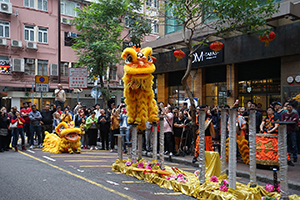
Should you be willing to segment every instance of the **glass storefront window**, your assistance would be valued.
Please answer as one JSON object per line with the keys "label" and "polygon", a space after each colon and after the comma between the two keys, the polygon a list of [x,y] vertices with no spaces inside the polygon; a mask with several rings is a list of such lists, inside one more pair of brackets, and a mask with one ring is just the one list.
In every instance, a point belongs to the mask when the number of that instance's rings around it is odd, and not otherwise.
{"label": "glass storefront window", "polygon": [[182,86],[170,86],[169,89],[169,102],[171,106],[175,106],[180,107],[182,106],[185,98],[185,91],[184,91]]}
{"label": "glass storefront window", "polygon": [[226,83],[224,82],[220,82],[222,83],[206,83],[206,99],[205,103],[210,106],[221,105],[226,105],[227,99],[227,94]]}
{"label": "glass storefront window", "polygon": [[[23,103],[26,102],[31,106],[32,104],[32,98],[21,98],[20,101],[20,107],[23,107]],[[54,99],[45,99],[43,98],[42,108],[44,108],[45,105],[48,104],[50,105],[54,103]],[[41,100],[40,98],[34,98],[33,104],[36,105],[37,109],[40,110]]]}
{"label": "glass storefront window", "polygon": [[262,109],[266,109],[271,103],[277,101],[281,101],[280,92],[281,87],[280,83],[280,79],[264,79],[262,80],[253,80],[239,81],[238,85],[239,99],[239,106],[243,106],[247,107],[247,103],[250,99],[253,103],[260,104]]}

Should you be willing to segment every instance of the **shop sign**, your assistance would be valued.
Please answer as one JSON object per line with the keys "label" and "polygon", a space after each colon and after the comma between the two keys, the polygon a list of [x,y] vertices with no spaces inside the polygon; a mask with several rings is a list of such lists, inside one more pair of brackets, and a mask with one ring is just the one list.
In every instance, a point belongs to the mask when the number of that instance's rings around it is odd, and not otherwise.
{"label": "shop sign", "polygon": [[0,74],[10,74],[10,61],[6,60],[0,60]]}
{"label": "shop sign", "polygon": [[80,88],[87,88],[87,69],[83,68],[69,68],[69,88],[77,89]]}
{"label": "shop sign", "polygon": [[224,51],[223,49],[217,52],[211,50],[209,46],[206,46],[201,48],[195,53],[193,55],[192,67],[196,67],[208,65],[212,64],[221,63],[224,61]]}

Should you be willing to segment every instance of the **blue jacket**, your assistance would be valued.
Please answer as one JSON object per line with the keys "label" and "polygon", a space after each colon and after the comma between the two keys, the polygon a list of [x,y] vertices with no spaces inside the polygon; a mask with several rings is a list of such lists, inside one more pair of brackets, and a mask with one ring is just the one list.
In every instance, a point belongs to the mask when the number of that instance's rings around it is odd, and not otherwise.
{"label": "blue jacket", "polygon": [[128,129],[129,127],[129,125],[127,121],[128,116],[127,115],[122,113],[122,115],[121,113],[119,118],[120,120],[120,124],[119,122],[120,128],[121,128],[123,124],[124,119],[125,121],[125,125]]}
{"label": "blue jacket", "polygon": [[42,121],[42,116],[40,112],[39,111],[33,112],[34,111],[30,112],[28,116],[29,116],[30,120],[30,125],[35,126],[39,126],[40,124],[41,119]]}

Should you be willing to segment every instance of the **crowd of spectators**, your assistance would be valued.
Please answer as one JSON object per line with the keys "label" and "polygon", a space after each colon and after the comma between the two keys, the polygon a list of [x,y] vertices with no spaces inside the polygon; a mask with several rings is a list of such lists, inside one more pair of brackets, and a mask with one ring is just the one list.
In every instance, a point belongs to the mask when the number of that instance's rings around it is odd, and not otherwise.
{"label": "crowd of spectators", "polygon": [[[123,139],[123,151],[127,152],[127,145],[131,140],[131,125],[127,123],[126,106],[123,102],[117,106],[112,103],[110,108],[104,109],[98,104],[88,109],[79,102],[74,109],[70,109],[70,105],[62,108],[60,103],[52,106],[46,104],[42,110],[38,111],[35,105],[32,105],[30,109],[26,101],[19,112],[16,107],[12,107],[8,112],[4,106],[0,111],[0,152],[8,151],[10,146],[17,152],[19,137],[21,138],[21,142],[20,146],[22,150],[26,150],[26,143],[25,139],[27,136],[27,145],[30,149],[43,147],[44,131],[54,132],[57,125],[62,121],[68,123],[71,121],[75,121],[75,127],[81,128],[85,130],[85,134],[81,136],[82,148],[85,149],[95,150],[99,149],[104,150],[114,151],[117,138],[115,135],[120,133],[125,135]],[[291,121],[295,123],[287,126],[287,134],[288,150],[295,163],[297,159],[298,150],[300,145],[299,114],[298,102],[294,100],[283,103],[283,107],[280,102],[273,102],[265,111],[257,107],[256,103],[248,102],[245,107],[238,107],[238,105],[233,105],[237,108],[237,127],[241,135],[248,139],[249,131],[248,121],[249,117],[249,110],[254,108],[256,119],[256,133],[276,133],[279,125],[274,125],[271,121]],[[191,112],[186,102],[180,107],[167,105],[166,107],[161,101],[158,105],[159,109],[159,115],[164,117],[165,154],[179,156],[183,150],[186,154],[191,154],[195,156],[193,162],[197,161],[198,154],[197,143],[197,136],[198,130],[194,133],[191,124]],[[220,140],[220,130],[221,108],[231,108],[227,105],[216,105],[212,107],[205,104],[196,107],[196,120],[198,125],[200,108],[206,110],[205,125],[205,147],[207,151],[214,150],[212,147],[213,142]],[[152,133],[153,135],[153,125],[147,121],[146,126],[145,134],[143,134],[143,151],[151,152],[153,148]],[[10,129],[9,126],[15,123],[17,124],[16,128]],[[227,111],[227,124],[229,118]],[[158,135],[159,133],[159,123],[158,121]],[[96,144],[100,141],[100,145]]]}

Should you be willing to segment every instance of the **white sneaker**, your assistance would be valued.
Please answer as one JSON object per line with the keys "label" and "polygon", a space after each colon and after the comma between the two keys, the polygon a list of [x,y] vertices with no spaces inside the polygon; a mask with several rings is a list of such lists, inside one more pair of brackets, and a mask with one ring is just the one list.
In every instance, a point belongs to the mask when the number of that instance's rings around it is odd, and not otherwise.
{"label": "white sneaker", "polygon": [[93,150],[93,146],[91,146],[90,150]]}
{"label": "white sneaker", "polygon": [[34,147],[32,144],[30,147],[31,151]]}
{"label": "white sneaker", "polygon": [[169,156],[173,156],[173,154],[174,153],[170,152]]}
{"label": "white sneaker", "polygon": [[98,150],[98,148],[96,147],[94,147],[94,150]]}
{"label": "white sneaker", "polygon": [[39,148],[43,148],[43,145],[41,144],[40,143]]}

